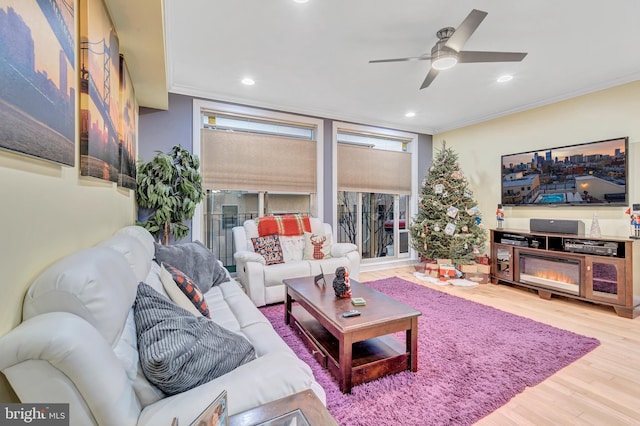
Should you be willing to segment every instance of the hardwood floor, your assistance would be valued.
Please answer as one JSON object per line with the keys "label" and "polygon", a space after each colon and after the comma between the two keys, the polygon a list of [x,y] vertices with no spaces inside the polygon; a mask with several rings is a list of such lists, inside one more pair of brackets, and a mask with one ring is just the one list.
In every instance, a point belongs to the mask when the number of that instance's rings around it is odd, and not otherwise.
{"label": "hardwood floor", "polygon": [[395,276],[451,294],[570,331],[599,339],[601,343],[599,347],[538,385],[527,389],[502,407],[479,421],[476,425],[640,425],[640,316],[634,320],[618,317],[612,308],[553,296],[551,300],[540,299],[534,291],[503,285],[484,284],[473,288],[432,285],[413,277],[414,268],[397,268],[360,274],[360,281],[365,282]]}

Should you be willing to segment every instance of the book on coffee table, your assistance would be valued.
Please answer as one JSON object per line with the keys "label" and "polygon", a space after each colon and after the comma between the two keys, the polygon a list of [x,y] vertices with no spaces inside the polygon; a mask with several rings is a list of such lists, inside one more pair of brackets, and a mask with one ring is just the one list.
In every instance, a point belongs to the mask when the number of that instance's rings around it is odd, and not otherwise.
{"label": "book on coffee table", "polygon": [[366,305],[366,300],[363,298],[361,297],[351,298],[351,303],[355,306],[362,306]]}

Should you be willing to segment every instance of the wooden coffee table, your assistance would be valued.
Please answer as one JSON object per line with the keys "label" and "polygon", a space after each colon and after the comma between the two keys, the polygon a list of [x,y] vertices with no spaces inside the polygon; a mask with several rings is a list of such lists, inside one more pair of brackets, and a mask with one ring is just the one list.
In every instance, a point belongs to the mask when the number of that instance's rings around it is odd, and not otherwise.
{"label": "wooden coffee table", "polygon": [[[327,286],[315,285],[313,277],[292,278],[283,280],[287,290],[286,298],[285,323],[297,329],[311,350],[316,360],[336,378],[342,392],[349,393],[353,386],[370,381],[383,376],[406,370],[417,371],[417,351],[418,317],[421,312],[351,279],[352,296],[366,299],[366,306],[353,307],[349,298],[343,299],[337,298],[332,287],[333,275],[326,275]],[[343,318],[341,313],[356,308],[362,313],[359,317]],[[406,331],[406,344],[394,338],[391,333]]]}

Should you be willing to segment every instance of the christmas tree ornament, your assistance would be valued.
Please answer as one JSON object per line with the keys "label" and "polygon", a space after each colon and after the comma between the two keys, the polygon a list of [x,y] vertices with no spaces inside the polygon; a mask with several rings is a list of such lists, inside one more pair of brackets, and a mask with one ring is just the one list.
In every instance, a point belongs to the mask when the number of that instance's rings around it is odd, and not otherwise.
{"label": "christmas tree ornament", "polygon": [[447,235],[452,236],[454,233],[456,228],[454,224],[452,223],[448,223],[445,228],[444,233]]}
{"label": "christmas tree ornament", "polygon": [[447,210],[447,216],[451,217],[452,218],[456,218],[456,217],[458,214],[459,209],[453,206],[449,206],[449,207]]}
{"label": "christmas tree ornament", "polygon": [[438,226],[437,223],[434,227],[434,231],[437,232],[441,231],[440,230],[439,224]]}
{"label": "christmas tree ornament", "polygon": [[481,223],[481,218],[478,216],[476,216],[474,220],[475,220],[476,225],[480,225]]}
{"label": "christmas tree ornament", "polygon": [[[465,224],[462,228],[463,233],[464,232],[467,232],[468,230],[468,228]],[[467,248],[466,246],[465,248]]]}
{"label": "christmas tree ornament", "polygon": [[465,250],[468,249],[468,244],[466,243],[465,242],[464,247]]}
{"label": "christmas tree ornament", "polygon": [[471,215],[469,216],[474,216],[478,214],[479,214],[479,210],[477,206],[475,206],[466,210],[467,214]]}
{"label": "christmas tree ornament", "polygon": [[434,190],[435,194],[442,194],[444,190],[444,185],[442,184],[437,184],[434,186]]}
{"label": "christmas tree ornament", "polygon": [[444,197],[442,198],[447,198],[449,196],[449,192],[448,191],[444,191],[442,195]]}

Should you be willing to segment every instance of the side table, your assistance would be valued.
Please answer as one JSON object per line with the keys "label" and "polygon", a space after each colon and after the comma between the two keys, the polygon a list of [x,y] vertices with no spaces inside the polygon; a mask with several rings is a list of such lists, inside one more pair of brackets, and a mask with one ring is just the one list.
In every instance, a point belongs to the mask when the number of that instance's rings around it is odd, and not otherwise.
{"label": "side table", "polygon": [[338,424],[312,390],[309,389],[249,410],[229,416],[229,426],[252,426],[259,425],[286,414],[297,410],[301,411],[310,426],[338,426]]}

